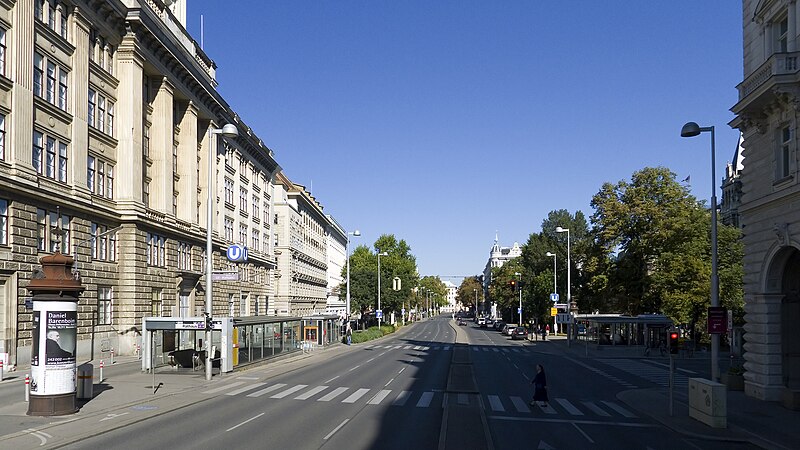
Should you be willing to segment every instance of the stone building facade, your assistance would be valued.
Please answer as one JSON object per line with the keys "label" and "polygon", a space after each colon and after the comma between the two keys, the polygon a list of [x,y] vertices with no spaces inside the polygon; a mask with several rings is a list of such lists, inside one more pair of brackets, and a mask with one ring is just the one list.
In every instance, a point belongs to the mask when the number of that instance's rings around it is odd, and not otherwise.
{"label": "stone building facade", "polygon": [[[0,0],[0,273],[0,353],[7,353],[11,364],[25,364],[29,358],[32,312],[26,301],[26,286],[41,257],[57,251],[76,257],[76,269],[87,288],[79,302],[79,355],[97,355],[114,348],[118,354],[132,354],[140,340],[141,317],[152,315],[190,316],[203,312],[207,199],[213,198],[213,269],[240,271],[240,282],[214,282],[213,315],[261,315],[274,308],[275,282],[273,179],[281,172],[272,152],[216,92],[215,65],[185,30],[185,7],[182,1],[126,0]],[[224,251],[233,242],[249,246],[249,261],[238,268],[227,262]],[[240,136],[231,140],[209,131],[233,123]],[[215,182],[207,185],[209,165]],[[171,11],[184,11],[181,19]]]}
{"label": "stone building facade", "polygon": [[738,207],[745,249],[744,264],[746,364],[745,389],[747,395],[766,400],[781,400],[789,407],[800,408],[800,335],[795,330],[800,319],[800,191],[797,130],[800,119],[800,37],[800,2],[793,0],[743,0],[744,79],[738,86],[738,101],[732,109],[736,116],[731,125],[743,133],[742,147],[746,162],[741,172],[741,203]]}
{"label": "stone building facade", "polygon": [[326,244],[327,280],[328,280],[327,295],[326,312],[330,314],[336,314],[343,318],[347,316],[346,309],[346,294],[344,286],[345,280],[343,274],[348,256],[346,255],[347,247],[347,234],[343,227],[330,215],[326,215],[328,222],[326,229]]}

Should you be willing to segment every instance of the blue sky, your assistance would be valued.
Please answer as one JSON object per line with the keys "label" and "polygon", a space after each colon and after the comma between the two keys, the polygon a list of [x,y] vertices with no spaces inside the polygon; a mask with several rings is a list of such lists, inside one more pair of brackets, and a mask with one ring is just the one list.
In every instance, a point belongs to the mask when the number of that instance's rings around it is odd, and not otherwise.
{"label": "blue sky", "polygon": [[591,215],[590,200],[604,182],[616,182],[647,166],[667,166],[681,179],[690,175],[693,195],[708,200],[711,191],[710,135],[681,139],[679,130],[687,120],[716,128],[717,176],[720,180],[737,144],[738,132],[728,126],[737,97],[736,85],[742,81],[742,9],[739,1],[443,1],[439,0],[235,1],[188,0],[187,30],[200,42],[200,14],[204,15],[204,50],[217,64],[218,90],[273,152],[291,180],[306,185],[330,213],[348,230],[359,229],[363,235],[350,243],[371,245],[380,234],[391,233],[410,243],[421,275],[473,275],[483,272],[496,231],[503,246],[525,242],[551,210],[566,209]]}

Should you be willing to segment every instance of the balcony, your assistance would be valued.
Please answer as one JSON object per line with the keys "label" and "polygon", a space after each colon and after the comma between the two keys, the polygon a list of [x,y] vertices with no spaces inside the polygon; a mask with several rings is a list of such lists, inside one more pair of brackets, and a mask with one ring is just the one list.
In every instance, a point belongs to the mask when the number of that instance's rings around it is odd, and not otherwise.
{"label": "balcony", "polygon": [[739,94],[739,101],[732,109],[733,113],[740,114],[746,109],[761,109],[775,99],[774,88],[783,85],[796,85],[800,80],[798,66],[798,60],[800,60],[800,52],[791,52],[789,53],[776,53],[772,55],[755,71],[751,74],[741,83],[737,87]]}

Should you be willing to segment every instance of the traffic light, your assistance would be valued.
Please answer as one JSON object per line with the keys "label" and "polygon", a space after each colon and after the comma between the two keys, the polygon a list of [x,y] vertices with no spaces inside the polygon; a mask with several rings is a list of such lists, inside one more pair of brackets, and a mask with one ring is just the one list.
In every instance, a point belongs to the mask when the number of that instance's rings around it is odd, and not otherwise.
{"label": "traffic light", "polygon": [[673,330],[668,332],[668,346],[670,354],[678,354],[679,350],[679,342],[678,344],[679,333]]}
{"label": "traffic light", "polygon": [[515,280],[511,280],[510,283],[509,283],[513,291],[514,290],[515,290],[517,286],[517,281]]}

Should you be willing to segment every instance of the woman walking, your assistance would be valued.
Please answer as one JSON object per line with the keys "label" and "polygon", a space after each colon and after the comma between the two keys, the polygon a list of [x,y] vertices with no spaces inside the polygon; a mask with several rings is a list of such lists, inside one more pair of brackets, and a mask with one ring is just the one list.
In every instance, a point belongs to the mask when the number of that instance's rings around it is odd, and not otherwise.
{"label": "woman walking", "polygon": [[543,406],[547,408],[548,396],[546,386],[546,375],[542,365],[537,363],[536,369],[537,373],[531,383],[534,385],[534,394],[533,399],[530,403],[531,406],[533,406],[539,402],[543,402]]}

